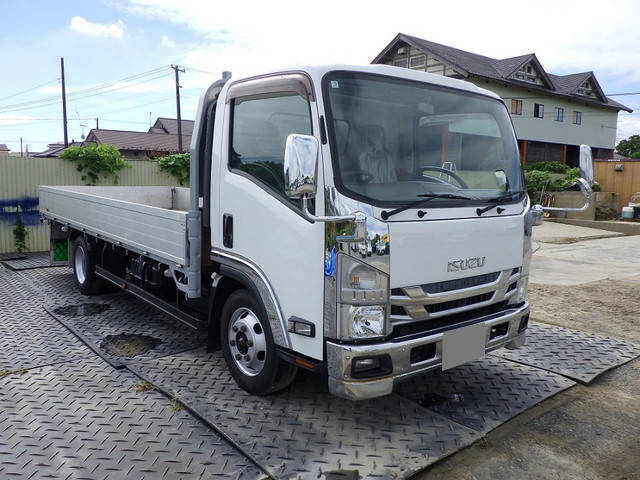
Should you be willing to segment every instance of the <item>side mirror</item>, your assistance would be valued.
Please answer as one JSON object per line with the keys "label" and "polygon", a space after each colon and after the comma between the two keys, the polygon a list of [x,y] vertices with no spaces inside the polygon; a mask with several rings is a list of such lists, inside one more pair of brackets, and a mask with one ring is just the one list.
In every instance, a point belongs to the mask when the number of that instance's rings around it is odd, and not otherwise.
{"label": "side mirror", "polygon": [[284,162],[284,172],[285,190],[288,197],[294,199],[299,199],[303,197],[310,199],[315,197],[317,188],[316,181],[316,176],[318,161],[319,144],[316,138],[310,135],[290,134],[287,138],[285,147]]}
{"label": "side mirror", "polygon": [[543,214],[544,212],[542,205],[532,205],[528,213],[527,223],[531,226],[537,226],[543,224],[544,218]]}

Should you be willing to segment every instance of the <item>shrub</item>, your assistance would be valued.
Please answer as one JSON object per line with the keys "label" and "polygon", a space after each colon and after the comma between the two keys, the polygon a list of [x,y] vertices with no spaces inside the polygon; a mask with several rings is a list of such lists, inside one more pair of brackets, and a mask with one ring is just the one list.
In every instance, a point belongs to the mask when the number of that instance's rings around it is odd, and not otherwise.
{"label": "shrub", "polygon": [[119,181],[118,172],[125,168],[131,168],[131,165],[123,159],[120,152],[115,146],[90,144],[86,146],[75,146],[65,149],[60,157],[75,163],[77,171],[83,173],[82,180],[94,184],[98,183],[101,176],[105,179],[112,177],[114,185]]}
{"label": "shrub", "polygon": [[181,186],[189,183],[190,171],[190,153],[183,153],[181,154],[172,154],[157,158],[158,165],[160,170],[170,174],[178,179]]}
{"label": "shrub", "polygon": [[22,220],[22,216],[20,212],[21,211],[17,211],[16,226],[13,230],[15,249],[17,253],[22,253],[28,250],[27,243],[29,233],[24,224]]}
{"label": "shrub", "polygon": [[567,173],[572,168],[569,166],[556,161],[544,161],[542,162],[538,162],[528,166],[526,168],[527,171],[542,171],[552,173]]}

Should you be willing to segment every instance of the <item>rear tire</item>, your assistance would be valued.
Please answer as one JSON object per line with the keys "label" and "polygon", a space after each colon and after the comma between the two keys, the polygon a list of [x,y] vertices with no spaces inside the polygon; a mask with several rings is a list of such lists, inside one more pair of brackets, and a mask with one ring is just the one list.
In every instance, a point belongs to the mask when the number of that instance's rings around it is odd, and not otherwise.
{"label": "rear tire", "polygon": [[255,395],[267,395],[288,387],[294,379],[297,371],[296,366],[283,360],[278,357],[270,326],[263,314],[263,310],[257,300],[244,288],[233,292],[226,301],[221,313],[220,330],[220,341],[224,357],[229,370],[237,384],[246,391]]}
{"label": "rear tire", "polygon": [[101,293],[104,289],[104,284],[101,279],[95,275],[95,255],[88,243],[83,236],[79,236],[73,241],[72,264],[76,285],[81,293],[85,295],[95,295]]}

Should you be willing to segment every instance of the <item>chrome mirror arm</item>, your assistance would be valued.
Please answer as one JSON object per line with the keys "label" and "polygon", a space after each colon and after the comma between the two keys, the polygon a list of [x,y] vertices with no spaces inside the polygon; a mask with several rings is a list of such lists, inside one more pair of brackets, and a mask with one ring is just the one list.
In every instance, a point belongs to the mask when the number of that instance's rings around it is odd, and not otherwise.
{"label": "chrome mirror arm", "polygon": [[591,206],[593,194],[593,191],[586,180],[582,178],[578,178],[577,181],[584,197],[585,197],[585,204],[581,207],[577,207],[573,208],[569,207],[549,207],[537,205],[534,207],[540,207],[542,210],[547,211],[572,212],[583,212],[587,210]]}
{"label": "chrome mirror arm", "polygon": [[338,216],[317,216],[308,211],[308,198],[306,195],[302,197],[302,211],[307,220],[328,223],[346,222],[350,221],[355,223],[354,235],[345,235],[337,236],[336,238],[337,242],[354,243],[365,241],[367,234],[367,220],[366,215],[362,212],[356,212],[352,215]]}

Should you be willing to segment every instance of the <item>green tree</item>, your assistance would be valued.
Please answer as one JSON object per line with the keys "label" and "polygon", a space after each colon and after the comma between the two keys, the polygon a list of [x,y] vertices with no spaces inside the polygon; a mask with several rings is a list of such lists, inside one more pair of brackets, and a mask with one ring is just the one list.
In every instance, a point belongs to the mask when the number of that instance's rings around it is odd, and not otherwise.
{"label": "green tree", "polygon": [[65,149],[60,157],[76,164],[76,168],[79,172],[83,173],[82,180],[94,184],[98,183],[101,177],[105,179],[112,177],[115,184],[117,184],[119,179],[118,173],[125,168],[131,168],[131,165],[123,159],[119,150],[115,146],[90,144],[86,146],[75,146]]}
{"label": "green tree", "polygon": [[616,151],[621,155],[628,157],[632,157],[634,154],[638,154],[640,151],[640,135],[633,135],[628,138],[619,142],[616,147]]}
{"label": "green tree", "polygon": [[160,157],[156,159],[160,170],[170,174],[179,180],[180,185],[184,185],[189,183],[190,171],[190,153],[184,153],[180,154],[173,154]]}

